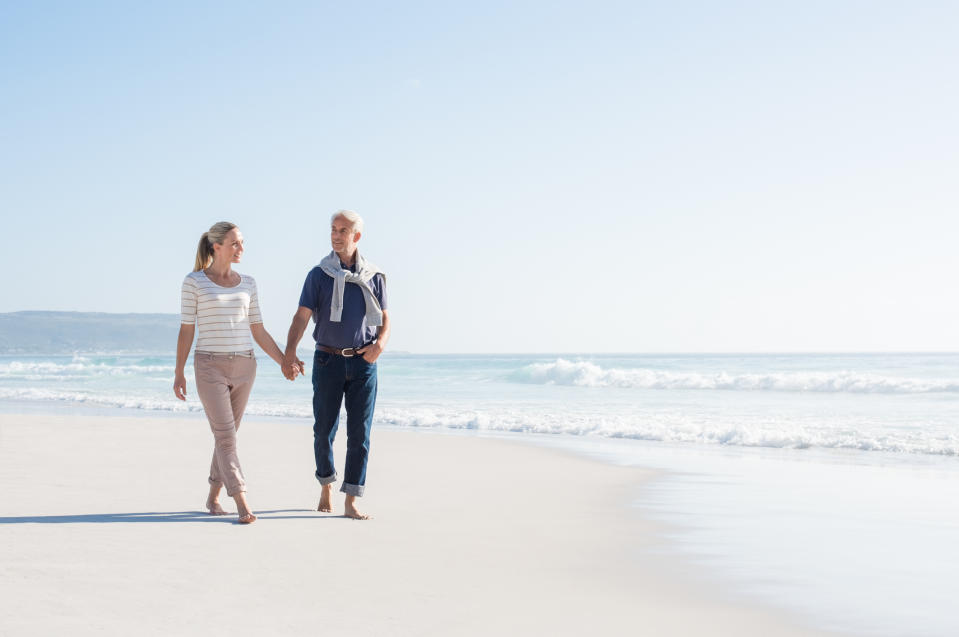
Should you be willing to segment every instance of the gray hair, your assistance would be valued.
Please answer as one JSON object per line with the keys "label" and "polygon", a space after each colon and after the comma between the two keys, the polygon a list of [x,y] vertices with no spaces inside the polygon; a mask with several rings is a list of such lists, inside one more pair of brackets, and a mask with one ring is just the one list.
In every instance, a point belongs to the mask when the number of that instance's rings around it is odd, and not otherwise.
{"label": "gray hair", "polygon": [[362,233],[364,228],[364,223],[362,217],[354,211],[350,210],[339,210],[332,215],[330,220],[332,224],[338,217],[342,217],[346,219],[351,223],[354,233]]}

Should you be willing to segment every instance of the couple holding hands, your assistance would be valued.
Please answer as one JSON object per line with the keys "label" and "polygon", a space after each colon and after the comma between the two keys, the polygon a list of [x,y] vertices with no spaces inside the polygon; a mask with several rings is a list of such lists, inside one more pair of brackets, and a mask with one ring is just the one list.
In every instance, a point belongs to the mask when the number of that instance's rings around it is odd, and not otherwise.
{"label": "couple holding hands", "polygon": [[262,324],[254,278],[232,270],[243,254],[243,236],[235,224],[220,221],[201,236],[193,271],[184,278],[181,294],[181,323],[177,346],[174,393],[181,401],[186,399],[185,363],[196,335],[194,358],[196,388],[214,436],[215,448],[208,481],[210,488],[206,505],[211,515],[226,515],[218,500],[223,485],[236,503],[241,525],[257,520],[246,498],[246,487],[236,448],[236,434],[255,378],[256,366],[251,336],[291,381],[305,372],[305,364],[296,357],[296,349],[312,317],[315,323],[313,334],[316,344],[312,372],[316,477],[322,486],[318,511],[332,512],[333,485],[337,480],[332,445],[338,428],[340,408],[344,401],[347,414],[347,452],[341,491],[345,493],[344,515],[356,519],[369,519],[356,506],[356,499],[364,494],[372,422],[377,389],[376,361],[386,345],[390,333],[384,272],[362,257],[356,248],[363,231],[363,219],[353,211],[341,210],[331,216],[332,252],[307,274],[283,353]]}

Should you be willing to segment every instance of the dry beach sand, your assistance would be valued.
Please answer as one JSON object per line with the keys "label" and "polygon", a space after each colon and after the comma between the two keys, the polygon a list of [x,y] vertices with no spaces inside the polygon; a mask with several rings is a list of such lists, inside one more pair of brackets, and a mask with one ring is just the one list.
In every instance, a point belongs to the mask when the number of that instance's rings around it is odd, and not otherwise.
{"label": "dry beach sand", "polygon": [[[214,518],[203,513],[212,437],[202,415],[162,417],[86,414],[80,409],[62,412],[0,415],[0,601],[0,635],[48,635],[63,631],[81,635],[323,634],[328,635],[822,635],[801,627],[799,619],[728,598],[692,569],[662,551],[662,532],[629,504],[639,498],[651,472],[607,465],[530,444],[469,436],[374,430],[367,496],[360,503],[375,519],[361,522],[315,512],[320,487],[312,477],[311,429],[307,424],[250,418],[240,428],[239,449],[257,522],[249,527],[235,524],[236,516]],[[223,507],[236,511],[224,494]],[[336,461],[343,463],[342,439]]]}

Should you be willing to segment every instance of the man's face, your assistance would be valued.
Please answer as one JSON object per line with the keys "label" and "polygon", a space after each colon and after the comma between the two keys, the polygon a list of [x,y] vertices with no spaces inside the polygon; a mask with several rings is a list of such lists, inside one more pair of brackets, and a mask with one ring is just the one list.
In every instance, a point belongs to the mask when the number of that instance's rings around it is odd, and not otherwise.
{"label": "man's face", "polygon": [[338,216],[333,221],[331,227],[331,242],[333,249],[337,254],[344,255],[350,255],[355,251],[357,242],[359,241],[361,234],[353,231],[352,223],[344,217]]}

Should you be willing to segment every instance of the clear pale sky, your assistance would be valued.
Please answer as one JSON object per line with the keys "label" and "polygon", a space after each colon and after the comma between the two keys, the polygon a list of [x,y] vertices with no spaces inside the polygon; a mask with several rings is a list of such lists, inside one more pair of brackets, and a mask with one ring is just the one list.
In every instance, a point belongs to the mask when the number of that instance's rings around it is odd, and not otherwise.
{"label": "clear pale sky", "polygon": [[118,312],[178,312],[181,279],[190,270],[198,236],[217,220],[235,221],[246,236],[246,255],[238,270],[256,277],[268,329],[282,343],[306,272],[329,251],[328,216],[338,208],[353,208],[367,219],[360,250],[387,271],[394,334],[391,349],[418,352],[645,352],[959,350],[959,302],[953,287],[959,267],[959,2],[803,2],[485,2],[479,3],[3,2],[0,6],[0,254],[3,279],[0,312],[34,309]]}

